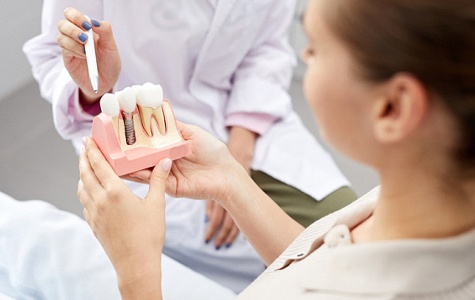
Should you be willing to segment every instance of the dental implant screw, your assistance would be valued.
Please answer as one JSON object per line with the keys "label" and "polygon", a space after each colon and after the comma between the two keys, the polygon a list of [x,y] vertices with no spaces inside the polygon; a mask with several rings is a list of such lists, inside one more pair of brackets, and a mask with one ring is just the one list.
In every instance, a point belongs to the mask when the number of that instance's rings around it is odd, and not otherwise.
{"label": "dental implant screw", "polygon": [[136,141],[135,131],[133,119],[133,115],[134,114],[130,113],[123,112],[124,122],[125,133],[126,143],[129,145],[131,145],[135,143]]}

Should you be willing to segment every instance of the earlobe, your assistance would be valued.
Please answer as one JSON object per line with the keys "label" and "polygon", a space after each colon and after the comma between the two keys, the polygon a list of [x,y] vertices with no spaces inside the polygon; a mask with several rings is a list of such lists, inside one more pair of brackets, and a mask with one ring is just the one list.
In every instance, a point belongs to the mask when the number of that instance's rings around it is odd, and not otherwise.
{"label": "earlobe", "polygon": [[385,90],[385,94],[375,102],[373,115],[374,121],[374,130],[375,138],[382,143],[386,144],[399,142],[412,135],[421,123],[427,111],[428,101],[427,95],[424,86],[415,78],[408,74],[397,74],[389,81]]}
{"label": "earlobe", "polygon": [[388,98],[382,98],[377,100],[374,109],[373,117],[374,123],[373,122],[374,133],[376,140],[384,144],[389,143],[395,139],[395,135],[394,112],[394,107]]}

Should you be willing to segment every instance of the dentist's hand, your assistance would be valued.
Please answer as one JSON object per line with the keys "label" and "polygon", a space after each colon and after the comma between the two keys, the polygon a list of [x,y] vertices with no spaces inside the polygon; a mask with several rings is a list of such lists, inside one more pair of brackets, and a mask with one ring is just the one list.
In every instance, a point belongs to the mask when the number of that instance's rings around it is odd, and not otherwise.
{"label": "dentist's hand", "polygon": [[92,139],[89,139],[84,150],[80,156],[80,179],[78,185],[78,197],[84,207],[84,215],[86,220],[116,269],[120,283],[125,285],[141,276],[155,276],[155,271],[160,271],[161,253],[165,238],[165,201],[164,197],[167,178],[172,162],[168,159],[163,160],[156,166],[151,174],[149,192],[144,199],[137,197],[114,172]]}
{"label": "dentist's hand", "polygon": [[[104,94],[111,91],[118,79],[121,68],[121,62],[110,24],[104,21],[100,22],[93,20],[90,23],[83,14],[74,8],[66,8],[64,12],[65,19],[61,20],[58,24],[59,36],[58,34],[57,41],[62,50],[63,61],[65,66],[75,83],[79,86],[80,100],[83,105],[91,104],[99,99]],[[99,76],[99,90],[97,94],[93,91],[89,78],[87,67],[86,56],[84,50],[84,46],[87,41],[86,31],[91,28],[93,29],[96,54]]]}

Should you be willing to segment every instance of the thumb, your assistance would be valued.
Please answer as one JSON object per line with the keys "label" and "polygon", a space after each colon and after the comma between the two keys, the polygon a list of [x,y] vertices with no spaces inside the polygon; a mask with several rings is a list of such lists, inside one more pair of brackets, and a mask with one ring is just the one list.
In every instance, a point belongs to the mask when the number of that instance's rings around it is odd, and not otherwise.
{"label": "thumb", "polygon": [[148,193],[146,198],[159,199],[165,192],[167,181],[168,175],[172,165],[171,159],[165,158],[158,163],[153,170],[150,178],[149,189]]}
{"label": "thumb", "polygon": [[93,26],[93,30],[100,36],[101,42],[105,45],[111,45],[111,42],[115,47],[115,42],[112,30],[112,28],[109,22],[105,21],[100,21],[92,20],[91,22]]}

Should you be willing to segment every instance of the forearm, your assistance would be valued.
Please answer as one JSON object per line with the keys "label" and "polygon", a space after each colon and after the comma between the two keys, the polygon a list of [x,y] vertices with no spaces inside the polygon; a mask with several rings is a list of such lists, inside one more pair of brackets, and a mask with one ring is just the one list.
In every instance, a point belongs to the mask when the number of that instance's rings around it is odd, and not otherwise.
{"label": "forearm", "polygon": [[[137,265],[128,270],[124,269],[125,275],[121,274],[117,269],[118,284],[122,300],[151,299],[162,300],[162,295],[161,280],[162,276],[161,271],[161,262],[155,263],[155,264],[151,261],[144,263],[143,267],[150,270],[143,270],[137,274],[132,274],[134,269],[141,265]],[[151,269],[149,268],[154,265],[156,269]]]}
{"label": "forearm", "polygon": [[229,128],[229,137],[227,145],[228,149],[233,157],[246,169],[246,171],[250,172],[251,164],[253,159],[256,140],[257,138],[257,134],[245,128],[238,126],[234,126]]}
{"label": "forearm", "polygon": [[270,198],[259,188],[245,172],[243,168],[237,168],[231,172],[235,183],[226,194],[226,198],[221,201],[224,208],[230,213],[237,225],[267,265],[273,262],[290,244],[304,229],[301,225],[296,222],[291,218]]}

